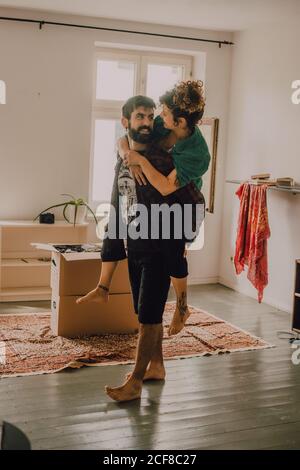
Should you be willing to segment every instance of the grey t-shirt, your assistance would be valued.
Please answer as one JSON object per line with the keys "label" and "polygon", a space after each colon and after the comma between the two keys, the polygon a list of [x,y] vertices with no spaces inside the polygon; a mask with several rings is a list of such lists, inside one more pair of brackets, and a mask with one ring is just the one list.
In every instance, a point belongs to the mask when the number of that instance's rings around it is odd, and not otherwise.
{"label": "grey t-shirt", "polygon": [[135,216],[136,210],[137,198],[135,182],[131,175],[129,168],[122,162],[119,169],[118,178],[118,187],[120,206],[123,222],[127,225],[132,221]]}

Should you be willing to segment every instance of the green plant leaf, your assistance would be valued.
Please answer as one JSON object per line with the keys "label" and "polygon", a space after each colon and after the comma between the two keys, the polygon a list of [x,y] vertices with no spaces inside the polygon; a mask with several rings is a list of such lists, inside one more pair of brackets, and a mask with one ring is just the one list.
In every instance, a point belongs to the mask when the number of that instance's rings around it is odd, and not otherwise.
{"label": "green plant leaf", "polygon": [[95,214],[92,209],[91,209],[87,203],[84,203],[84,204],[87,208],[92,214],[94,218],[96,225],[98,224],[98,221]]}
{"label": "green plant leaf", "polygon": [[63,216],[65,220],[69,223],[71,223],[67,217],[65,213],[67,208],[69,204],[67,203],[66,203],[64,208],[63,211]]}
{"label": "green plant leaf", "polygon": [[79,205],[75,204],[75,208],[74,221],[74,226],[75,228],[76,220],[77,216],[78,206]]}
{"label": "green plant leaf", "polygon": [[49,210],[56,207],[60,207],[66,204],[64,203],[59,203],[61,204],[57,204],[49,207],[39,213],[33,220],[35,221],[40,215]]}

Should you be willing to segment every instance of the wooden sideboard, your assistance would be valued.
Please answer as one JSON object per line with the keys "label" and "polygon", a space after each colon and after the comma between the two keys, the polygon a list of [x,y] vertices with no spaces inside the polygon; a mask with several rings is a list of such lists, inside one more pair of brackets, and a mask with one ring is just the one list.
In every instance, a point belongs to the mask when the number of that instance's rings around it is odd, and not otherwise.
{"label": "wooden sideboard", "polygon": [[88,222],[74,226],[64,221],[58,221],[53,224],[42,224],[28,220],[0,220],[0,302],[12,301],[47,300],[51,299],[50,276],[50,270],[51,266],[50,261],[51,253],[47,251],[38,250],[31,246],[31,243],[52,243],[56,244],[81,243],[86,243],[88,238]]}

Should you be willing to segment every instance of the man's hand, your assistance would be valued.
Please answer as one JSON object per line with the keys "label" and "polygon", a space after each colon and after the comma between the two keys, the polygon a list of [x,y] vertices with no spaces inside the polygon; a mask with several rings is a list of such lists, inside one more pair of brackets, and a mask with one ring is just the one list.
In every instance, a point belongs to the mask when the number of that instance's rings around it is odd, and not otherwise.
{"label": "man's hand", "polygon": [[146,185],[147,183],[147,181],[139,165],[133,165],[129,167],[130,171],[130,172],[134,180],[135,179],[138,183],[140,185]]}

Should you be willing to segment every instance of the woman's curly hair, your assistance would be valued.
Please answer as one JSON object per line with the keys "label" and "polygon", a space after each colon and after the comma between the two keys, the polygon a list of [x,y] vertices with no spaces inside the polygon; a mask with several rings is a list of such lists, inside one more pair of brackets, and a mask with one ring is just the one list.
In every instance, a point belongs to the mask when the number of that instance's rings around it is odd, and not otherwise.
{"label": "woman's curly hair", "polygon": [[186,81],[183,81],[176,85],[172,90],[168,91],[162,96],[159,99],[160,103],[166,105],[171,110],[175,122],[178,122],[178,118],[183,117],[186,121],[189,128],[193,130],[202,117],[204,112],[205,103],[203,82],[200,80],[190,80]]}

